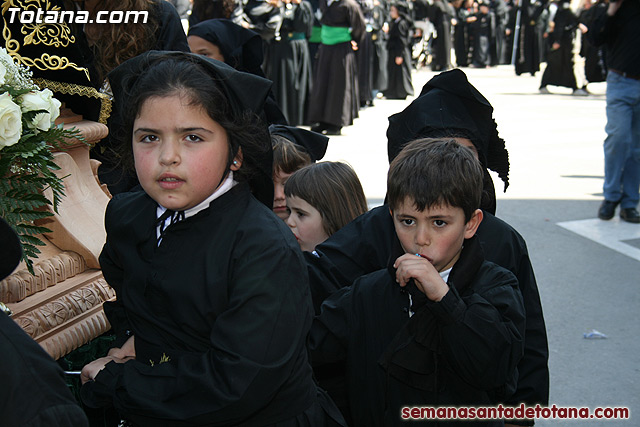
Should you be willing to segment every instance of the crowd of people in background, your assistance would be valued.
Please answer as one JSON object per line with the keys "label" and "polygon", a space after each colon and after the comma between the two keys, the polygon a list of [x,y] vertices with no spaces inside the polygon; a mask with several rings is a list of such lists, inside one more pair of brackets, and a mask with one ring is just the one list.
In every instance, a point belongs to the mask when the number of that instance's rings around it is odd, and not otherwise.
{"label": "crowd of people in background", "polygon": [[274,97],[288,123],[294,126],[307,125],[317,132],[330,135],[339,135],[343,126],[351,125],[361,109],[372,106],[376,98],[401,99],[414,95],[411,79],[411,71],[427,66],[433,71],[444,71],[457,67],[482,68],[512,64],[517,75],[526,74],[536,75],[543,63],[547,64],[540,83],[540,93],[549,93],[548,85],[571,88],[575,95],[588,95],[587,84],[606,80],[606,69],[603,51],[591,44],[586,36],[590,23],[607,9],[605,0],[397,0],[234,0],[192,0],[171,0],[191,27],[204,20],[225,19],[259,34],[264,46],[263,68],[265,76],[274,82]]}

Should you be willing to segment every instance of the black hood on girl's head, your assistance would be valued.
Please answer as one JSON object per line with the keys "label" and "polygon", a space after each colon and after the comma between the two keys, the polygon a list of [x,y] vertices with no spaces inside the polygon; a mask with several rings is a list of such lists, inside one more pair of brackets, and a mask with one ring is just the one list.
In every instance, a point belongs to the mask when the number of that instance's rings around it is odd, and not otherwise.
{"label": "black hood on girl's head", "polygon": [[197,36],[217,46],[220,50],[227,64],[238,70],[262,76],[264,76],[261,66],[263,59],[262,40],[259,34],[251,30],[242,27],[227,19],[211,19],[198,23],[189,29],[188,36]]}
{"label": "black hood on girl's head", "polygon": [[306,153],[308,153],[312,161],[315,162],[321,159],[325,155],[329,139],[327,136],[311,131],[292,126],[277,124],[269,125],[269,131],[271,135],[279,135],[299,146],[303,148]]}
{"label": "black hood on girl's head", "polygon": [[403,111],[389,117],[389,126],[387,132],[389,161],[392,161],[407,143],[420,137],[426,137],[431,130],[451,130],[469,135],[479,154],[481,163],[487,168],[496,172],[505,184],[504,189],[508,187],[509,160],[504,140],[499,137],[496,123],[493,117],[493,108],[486,98],[472,85],[468,81],[466,75],[459,68],[435,75],[423,88],[420,95]]}
{"label": "black hood on girl's head", "polygon": [[[246,112],[250,112],[262,118],[265,102],[272,85],[271,81],[253,74],[239,71],[222,62],[199,55],[181,52],[150,51],[126,61],[109,73],[108,77],[113,94],[115,110],[113,128],[120,126],[125,122],[120,116],[139,79],[145,72],[155,64],[168,59],[190,61],[202,67],[206,73],[210,76],[212,84],[216,84],[228,100],[233,114],[237,115]],[[243,150],[243,161],[257,173],[248,181],[255,196],[266,205],[271,207],[273,202],[272,159],[273,154],[265,122],[264,127],[265,132],[264,145],[259,152],[248,152],[243,145],[243,141],[238,141],[239,145]]]}

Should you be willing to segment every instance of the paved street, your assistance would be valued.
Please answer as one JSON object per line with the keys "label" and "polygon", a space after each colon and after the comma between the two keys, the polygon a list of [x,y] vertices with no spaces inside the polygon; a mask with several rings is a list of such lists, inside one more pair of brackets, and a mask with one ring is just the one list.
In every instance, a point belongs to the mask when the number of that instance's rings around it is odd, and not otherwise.
{"label": "paved street", "polygon": [[[605,138],[605,83],[588,85],[593,96],[576,98],[568,89],[550,87],[551,95],[538,94],[540,74],[516,77],[510,65],[489,69],[464,69],[470,80],[492,104],[500,135],[505,139],[511,162],[510,185],[506,193],[502,193],[502,182],[494,175],[498,200],[497,215],[515,227],[526,239],[538,281],[549,337],[551,381],[551,405],[601,407],[625,406],[630,408],[632,419],[624,421],[591,420],[588,426],[640,425],[640,287],[640,226],[621,222],[617,216],[612,221],[601,221],[595,216],[602,197],[603,167],[602,143]],[[325,160],[344,160],[355,168],[362,182],[371,207],[380,204],[384,197],[387,168],[386,139],[387,117],[401,110],[411,101],[377,100],[375,107],[364,110],[353,126],[343,129],[343,135],[331,138]],[[427,71],[413,73],[416,94],[434,73]],[[584,421],[539,420],[537,426],[585,425]],[[606,339],[585,339],[582,335],[594,329],[606,335]]]}

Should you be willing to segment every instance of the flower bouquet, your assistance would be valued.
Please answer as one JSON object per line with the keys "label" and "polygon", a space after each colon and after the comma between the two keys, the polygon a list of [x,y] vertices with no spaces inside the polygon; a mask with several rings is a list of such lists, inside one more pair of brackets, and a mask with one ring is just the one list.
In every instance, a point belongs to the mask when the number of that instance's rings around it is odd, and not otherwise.
{"label": "flower bouquet", "polygon": [[[76,129],[63,129],[62,124],[55,126],[54,122],[60,113],[60,103],[49,89],[40,90],[33,82],[31,72],[25,67],[16,63],[4,48],[0,48],[0,216],[12,226],[20,238],[23,250],[23,258],[29,271],[33,274],[33,258],[37,258],[40,251],[37,247],[45,245],[38,236],[51,230],[38,225],[37,221],[54,215],[46,208],[51,205],[55,213],[64,192],[63,181],[55,173],[59,168],[54,161],[51,147],[58,148],[66,144],[67,139],[83,139]],[[51,188],[51,200],[44,195],[44,190]]]}

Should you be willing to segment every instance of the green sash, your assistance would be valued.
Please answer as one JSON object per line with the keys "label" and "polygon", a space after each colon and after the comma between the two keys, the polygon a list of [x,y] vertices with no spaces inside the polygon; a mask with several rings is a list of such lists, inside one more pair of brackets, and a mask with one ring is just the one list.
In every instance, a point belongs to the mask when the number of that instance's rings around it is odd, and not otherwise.
{"label": "green sash", "polygon": [[323,25],[321,31],[321,36],[322,44],[327,45],[333,45],[337,44],[351,41],[351,32],[350,28],[344,27],[334,27]]}

